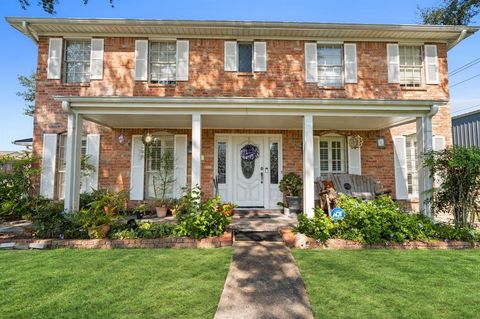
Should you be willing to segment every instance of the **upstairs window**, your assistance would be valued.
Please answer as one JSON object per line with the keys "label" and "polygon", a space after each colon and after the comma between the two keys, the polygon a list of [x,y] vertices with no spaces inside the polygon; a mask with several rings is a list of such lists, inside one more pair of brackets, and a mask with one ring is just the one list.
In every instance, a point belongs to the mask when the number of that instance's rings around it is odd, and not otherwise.
{"label": "upstairs window", "polygon": [[423,46],[399,46],[400,66],[400,85],[403,87],[409,87],[413,88],[422,87],[423,83]]}
{"label": "upstairs window", "polygon": [[174,84],[176,81],[176,42],[150,42],[149,57],[149,71],[150,75],[149,77],[150,83],[159,84]]}
{"label": "upstairs window", "polygon": [[317,44],[317,56],[318,78],[318,86],[343,87],[343,44]]}
{"label": "upstairs window", "polygon": [[90,81],[90,66],[91,44],[91,39],[87,40],[66,40],[65,47],[64,76],[66,83],[85,83]]}
{"label": "upstairs window", "polygon": [[238,45],[238,71],[241,72],[247,72],[251,73],[253,70],[253,43],[249,42],[239,42]]}

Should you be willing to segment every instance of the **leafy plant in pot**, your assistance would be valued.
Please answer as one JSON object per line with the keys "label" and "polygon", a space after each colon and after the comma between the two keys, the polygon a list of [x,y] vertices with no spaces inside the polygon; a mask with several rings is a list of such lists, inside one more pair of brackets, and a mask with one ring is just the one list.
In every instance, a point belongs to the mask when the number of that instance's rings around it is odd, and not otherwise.
{"label": "leafy plant in pot", "polygon": [[161,153],[157,160],[158,166],[156,171],[153,176],[153,186],[155,198],[155,206],[156,212],[158,217],[165,217],[169,208],[170,208],[171,200],[167,198],[167,194],[171,193],[171,191],[175,182],[174,173],[174,159],[173,150],[168,149]]}
{"label": "leafy plant in pot", "polygon": [[284,195],[286,202],[285,206],[289,208],[291,212],[297,212],[301,211],[302,198],[300,195],[303,189],[303,181],[301,177],[295,173],[291,172],[286,174],[285,174],[279,184],[279,189]]}

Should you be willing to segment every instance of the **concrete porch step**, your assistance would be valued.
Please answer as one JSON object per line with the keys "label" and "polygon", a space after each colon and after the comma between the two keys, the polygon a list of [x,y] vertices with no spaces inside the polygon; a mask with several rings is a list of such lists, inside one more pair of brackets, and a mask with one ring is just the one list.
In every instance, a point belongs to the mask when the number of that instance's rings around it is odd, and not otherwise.
{"label": "concrete porch step", "polygon": [[233,238],[234,242],[244,241],[265,242],[281,242],[283,241],[282,237],[278,231],[237,231],[233,232]]}

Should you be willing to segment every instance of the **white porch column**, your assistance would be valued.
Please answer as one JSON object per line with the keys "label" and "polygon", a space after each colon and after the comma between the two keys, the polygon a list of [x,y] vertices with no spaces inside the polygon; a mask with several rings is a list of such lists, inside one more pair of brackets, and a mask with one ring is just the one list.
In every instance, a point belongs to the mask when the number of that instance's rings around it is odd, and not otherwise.
{"label": "white porch column", "polygon": [[303,209],[305,214],[311,219],[314,215],[314,196],[315,198],[314,189],[314,150],[313,127],[313,115],[304,115],[303,136]]}
{"label": "white porch column", "polygon": [[429,201],[431,197],[431,191],[433,187],[433,179],[430,175],[430,173],[423,165],[423,157],[424,153],[432,149],[433,138],[432,121],[432,115],[417,118],[416,124],[417,134],[416,132],[417,146],[417,168],[418,180],[419,202],[419,209],[427,216],[431,217],[431,205]]}
{"label": "white porch column", "polygon": [[193,113],[192,116],[192,162],[191,185],[192,187],[199,186],[201,187],[201,113]]}
{"label": "white porch column", "polygon": [[81,144],[83,120],[83,116],[72,112],[68,114],[68,125],[67,136],[66,155],[65,183],[64,206],[66,212],[77,211],[79,208],[80,188],[81,156]]}

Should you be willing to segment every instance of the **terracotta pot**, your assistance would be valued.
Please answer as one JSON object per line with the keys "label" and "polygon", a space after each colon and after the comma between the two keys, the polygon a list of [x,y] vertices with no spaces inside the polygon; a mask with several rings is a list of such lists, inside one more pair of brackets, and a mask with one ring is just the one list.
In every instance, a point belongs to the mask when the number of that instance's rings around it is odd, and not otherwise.
{"label": "terracotta pot", "polygon": [[88,233],[91,238],[93,236],[91,235],[95,232],[100,238],[106,238],[111,228],[112,227],[108,224],[104,224],[97,226],[88,228]]}
{"label": "terracotta pot", "polygon": [[166,206],[161,206],[163,207],[155,207],[157,216],[161,218],[166,217],[168,209]]}
{"label": "terracotta pot", "polygon": [[116,208],[114,208],[106,206],[102,209],[104,209],[104,213],[107,215],[114,215],[116,212]]}

